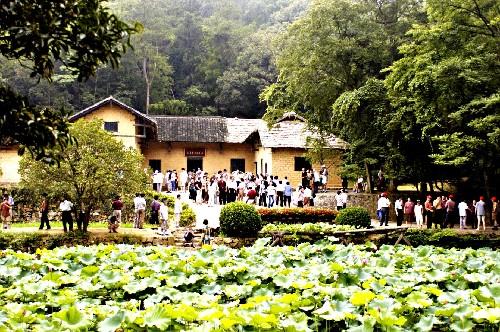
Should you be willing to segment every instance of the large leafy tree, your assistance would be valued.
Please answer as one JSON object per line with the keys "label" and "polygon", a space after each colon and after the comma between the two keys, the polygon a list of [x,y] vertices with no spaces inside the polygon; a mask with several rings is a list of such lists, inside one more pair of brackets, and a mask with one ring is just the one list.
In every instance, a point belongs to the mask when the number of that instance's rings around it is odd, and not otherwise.
{"label": "large leafy tree", "polygon": [[[89,78],[97,69],[100,64],[109,63],[114,67],[118,65],[121,54],[129,45],[129,36],[139,30],[139,25],[132,27],[121,21],[102,5],[103,0],[37,0],[33,1],[21,0],[15,1],[3,1],[0,10],[0,54],[8,59],[15,59],[21,61],[22,65],[29,68],[31,77],[51,81],[57,63],[63,63],[67,70],[81,81]],[[8,86],[0,84],[0,142],[13,141],[20,144],[20,153],[27,149],[39,159],[51,157],[50,150],[56,146],[63,147],[71,143],[66,117],[67,111],[62,110],[56,111],[45,108],[38,108],[29,104],[28,100]]]}
{"label": "large leafy tree", "polygon": [[277,116],[267,115],[271,119],[279,116],[282,112],[292,109],[300,111],[317,127],[328,129],[332,105],[343,92],[359,88],[369,77],[382,78],[381,70],[390,64],[396,56],[395,48],[401,40],[408,25],[406,15],[410,12],[417,11],[409,3],[414,4],[418,8],[418,1],[351,1],[315,0],[306,15],[292,24],[278,42],[281,48],[277,60],[279,75],[278,82],[267,89],[261,96],[268,103],[270,112],[276,112]]}
{"label": "large leafy tree", "polygon": [[431,142],[428,154],[433,156],[435,163],[452,166],[461,171],[461,175],[474,179],[482,179],[482,187],[489,191],[499,184],[498,179],[500,160],[500,57],[500,5],[495,0],[428,0],[427,5],[428,23],[415,26],[410,32],[411,41],[402,46],[401,51],[404,57],[390,67],[391,72],[386,81],[390,96],[399,116],[414,119],[413,124],[420,128],[421,138]]}
{"label": "large leafy tree", "polygon": [[24,155],[20,163],[21,186],[37,195],[46,192],[52,197],[57,198],[68,195],[75,204],[78,210],[85,212],[84,229],[85,231],[90,217],[95,210],[104,208],[110,204],[110,199],[116,194],[128,195],[145,190],[148,178],[142,167],[143,157],[137,150],[125,148],[122,142],[114,138],[112,134],[104,131],[102,122],[97,120],[91,121],[80,120],[71,125],[69,134],[76,138],[79,144],[71,144],[63,150],[56,148],[62,158],[59,167],[35,160],[28,154]]}

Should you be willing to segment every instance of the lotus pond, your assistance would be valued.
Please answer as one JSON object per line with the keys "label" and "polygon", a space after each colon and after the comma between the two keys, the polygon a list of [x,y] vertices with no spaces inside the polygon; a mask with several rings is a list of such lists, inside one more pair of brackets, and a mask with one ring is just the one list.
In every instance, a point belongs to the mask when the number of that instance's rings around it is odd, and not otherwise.
{"label": "lotus pond", "polygon": [[267,331],[498,331],[500,320],[500,252],[488,249],[450,250],[427,246],[413,248],[402,246],[346,246],[335,244],[304,244],[297,247],[266,247],[266,239],[261,239],[252,247],[237,250],[224,247],[205,247],[197,251],[184,250],[170,247],[138,247],[126,245],[106,245],[39,250],[35,255],[5,250],[0,253],[0,331],[130,331]]}

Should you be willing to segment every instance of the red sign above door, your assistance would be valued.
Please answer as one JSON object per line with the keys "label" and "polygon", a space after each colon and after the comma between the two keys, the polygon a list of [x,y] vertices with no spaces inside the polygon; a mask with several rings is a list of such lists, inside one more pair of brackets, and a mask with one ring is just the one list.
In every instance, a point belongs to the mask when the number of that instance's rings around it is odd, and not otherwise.
{"label": "red sign above door", "polygon": [[185,151],[185,156],[188,157],[196,156],[199,157],[204,157],[205,155],[205,148],[186,148]]}

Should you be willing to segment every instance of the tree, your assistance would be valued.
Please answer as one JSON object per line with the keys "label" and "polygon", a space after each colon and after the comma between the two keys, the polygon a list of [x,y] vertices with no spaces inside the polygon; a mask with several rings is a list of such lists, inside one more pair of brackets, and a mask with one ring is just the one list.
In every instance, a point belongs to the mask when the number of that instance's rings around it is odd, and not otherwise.
{"label": "tree", "polygon": [[[8,59],[16,59],[31,70],[31,77],[50,81],[57,63],[62,62],[71,73],[77,76],[78,80],[85,80],[95,73],[100,64],[109,62],[114,68],[118,65],[121,54],[129,45],[129,35],[140,30],[140,25],[130,26],[120,20],[102,5],[103,0],[40,0],[30,1],[23,0],[4,3],[0,7],[0,53]],[[67,111],[55,111],[44,108],[40,109],[29,105],[28,100],[4,84],[0,85],[0,143],[6,140],[13,140],[20,144],[20,154],[27,149],[39,159],[52,160],[49,152],[56,146],[63,147],[71,143],[71,138],[68,134],[68,125],[66,121]]]}
{"label": "tree", "polygon": [[270,106],[276,99],[271,92],[285,93],[288,97],[277,99],[281,100],[292,99],[292,109],[298,104],[303,106],[305,117],[315,126],[324,130],[328,129],[331,115],[331,107],[335,101],[344,91],[359,88],[369,77],[380,77],[380,71],[391,63],[390,44],[382,24],[376,21],[376,7],[369,2],[344,0],[340,1],[326,0],[315,0],[306,15],[290,25],[286,32],[278,41],[280,45],[277,61],[279,75],[278,82],[279,88],[269,87],[263,94],[264,99]]}
{"label": "tree", "polygon": [[133,193],[145,190],[148,178],[142,167],[143,157],[139,152],[133,149],[126,149],[121,141],[115,139],[113,135],[103,130],[103,121],[96,120],[90,121],[81,120],[71,125],[69,134],[77,140],[79,144],[71,144],[63,150],[58,146],[56,153],[62,155],[59,167],[34,160],[29,154],[24,155],[20,163],[21,187],[30,190],[35,195],[39,195],[43,192],[47,192],[51,197],[57,198],[68,195],[75,204],[77,210],[85,212],[84,231],[86,231],[90,217],[94,211],[101,209],[110,204],[110,199],[117,194],[129,196]]}
{"label": "tree", "polygon": [[429,0],[426,7],[429,18],[428,24],[417,25],[410,31],[411,41],[401,47],[403,58],[395,62],[390,68],[390,75],[385,79],[391,100],[400,117],[413,116],[415,124],[420,127],[421,138],[430,142],[431,146],[428,152],[437,164],[452,166],[457,172],[456,177],[483,178],[482,187],[489,193],[500,184],[498,180],[500,157],[500,100],[499,96],[500,86],[500,10],[497,0]]}

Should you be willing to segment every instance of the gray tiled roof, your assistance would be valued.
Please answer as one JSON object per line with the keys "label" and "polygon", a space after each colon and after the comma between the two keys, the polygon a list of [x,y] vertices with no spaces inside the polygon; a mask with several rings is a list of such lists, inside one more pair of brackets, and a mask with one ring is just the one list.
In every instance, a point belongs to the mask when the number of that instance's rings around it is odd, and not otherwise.
{"label": "gray tiled roof", "polygon": [[[307,129],[303,118],[291,113],[286,113],[272,128],[268,128],[267,123],[261,119],[244,119],[234,118],[212,117],[178,116],[151,116],[156,122],[158,126],[158,140],[169,142],[190,142],[213,143],[243,143],[253,134],[257,136],[260,140],[262,145],[267,148],[306,148],[307,144],[307,137],[314,137],[316,134]],[[330,147],[344,149],[348,145],[343,141],[333,136],[329,139]]]}
{"label": "gray tiled roof", "polygon": [[156,121],[157,125],[158,140],[168,142],[194,142],[219,143],[226,142],[226,138],[228,135],[228,131],[226,119],[222,117],[207,117],[185,116],[150,116]]}

